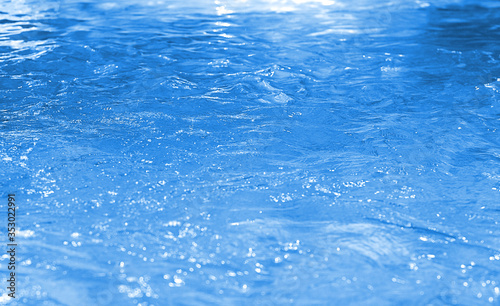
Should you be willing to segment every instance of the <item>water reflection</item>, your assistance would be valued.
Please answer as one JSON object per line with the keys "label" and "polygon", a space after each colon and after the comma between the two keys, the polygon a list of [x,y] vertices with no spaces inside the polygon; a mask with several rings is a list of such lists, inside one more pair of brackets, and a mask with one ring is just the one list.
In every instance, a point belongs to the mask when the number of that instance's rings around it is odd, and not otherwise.
{"label": "water reflection", "polygon": [[0,6],[0,37],[0,59],[4,61],[7,60],[14,60],[35,59],[53,50],[56,46],[56,37],[55,30],[50,24],[50,20],[55,17],[59,7],[57,2],[49,2],[42,4],[33,5],[29,2],[21,1],[14,1],[7,3],[3,2]]}
{"label": "water reflection", "polygon": [[[23,217],[26,247],[26,265],[35,267],[25,276],[26,297],[70,303],[75,297],[75,288],[84,288],[82,301],[157,304],[166,300],[205,303],[243,304],[261,299],[266,303],[360,303],[386,304],[391,302],[410,303],[426,295],[429,304],[451,303],[459,299],[473,305],[480,294],[484,300],[497,299],[494,264],[498,257],[497,200],[499,186],[497,120],[498,63],[497,28],[482,19],[499,22],[495,12],[482,6],[448,6],[416,1],[356,1],[357,5],[338,1],[206,1],[187,2],[167,1],[63,2],[57,11],[13,8],[3,23],[2,76],[4,81],[1,156],[3,181],[13,182],[26,196],[26,213]],[[59,279],[64,279],[67,290],[58,293]],[[493,78],[482,81],[474,78],[490,72]],[[30,62],[26,58],[47,51]]]}

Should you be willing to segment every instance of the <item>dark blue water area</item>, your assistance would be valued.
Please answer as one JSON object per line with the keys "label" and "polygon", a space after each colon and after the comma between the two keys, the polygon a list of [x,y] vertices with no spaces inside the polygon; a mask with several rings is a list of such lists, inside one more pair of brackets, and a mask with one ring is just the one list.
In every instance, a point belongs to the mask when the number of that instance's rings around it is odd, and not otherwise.
{"label": "dark blue water area", "polygon": [[500,3],[491,1],[329,1],[325,0],[265,1],[18,1],[0,3],[0,189],[3,224],[0,240],[6,248],[7,193],[17,194],[17,299],[7,298],[7,254],[0,258],[1,281],[0,301],[15,305],[500,305]]}

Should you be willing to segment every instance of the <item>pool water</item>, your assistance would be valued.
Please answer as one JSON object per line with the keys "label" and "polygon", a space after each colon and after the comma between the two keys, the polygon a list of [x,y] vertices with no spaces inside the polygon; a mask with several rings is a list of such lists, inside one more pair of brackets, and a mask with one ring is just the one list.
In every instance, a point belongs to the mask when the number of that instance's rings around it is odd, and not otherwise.
{"label": "pool water", "polygon": [[[6,215],[7,193],[17,194],[17,296],[14,301],[6,296],[8,255],[1,257],[1,301],[13,305],[496,305],[500,304],[500,7],[495,1],[384,1],[380,0],[184,1],[15,1],[0,3],[0,180],[1,206]],[[8,235],[2,230],[1,241],[5,247]]]}

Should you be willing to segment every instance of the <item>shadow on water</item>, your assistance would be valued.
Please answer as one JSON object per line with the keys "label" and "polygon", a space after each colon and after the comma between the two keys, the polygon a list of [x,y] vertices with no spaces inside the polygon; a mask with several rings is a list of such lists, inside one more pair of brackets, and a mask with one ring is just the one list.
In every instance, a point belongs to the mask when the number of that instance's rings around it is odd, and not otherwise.
{"label": "shadow on water", "polygon": [[435,45],[449,50],[464,51],[498,52],[500,49],[500,45],[496,42],[500,41],[500,10],[497,8],[490,8],[479,5],[467,5],[463,6],[455,5],[442,8],[433,8],[429,10],[428,17],[428,23],[426,31],[429,38]]}

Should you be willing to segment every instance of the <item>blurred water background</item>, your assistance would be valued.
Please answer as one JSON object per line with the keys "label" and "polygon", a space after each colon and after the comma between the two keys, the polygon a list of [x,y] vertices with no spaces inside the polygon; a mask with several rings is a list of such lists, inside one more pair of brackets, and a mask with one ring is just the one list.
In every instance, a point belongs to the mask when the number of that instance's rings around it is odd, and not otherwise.
{"label": "blurred water background", "polygon": [[[438,305],[498,305],[500,301],[500,137],[500,4],[495,1],[311,0],[249,1],[40,1],[2,1],[0,11],[0,188],[5,212],[8,193],[15,193],[18,206],[18,296],[14,302],[6,297],[7,254],[1,258],[1,300],[10,305]],[[3,230],[0,239],[5,246],[7,236]]]}

